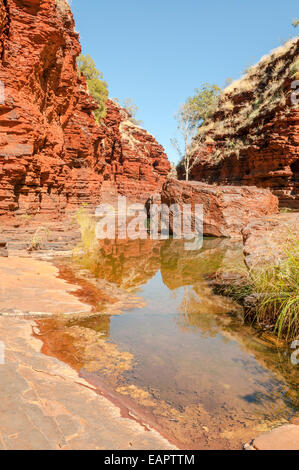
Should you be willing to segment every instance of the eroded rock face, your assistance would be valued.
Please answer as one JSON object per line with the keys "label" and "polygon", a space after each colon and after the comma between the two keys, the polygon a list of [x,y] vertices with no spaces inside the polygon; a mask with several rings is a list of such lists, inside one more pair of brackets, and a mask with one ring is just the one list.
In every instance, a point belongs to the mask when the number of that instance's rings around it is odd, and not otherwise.
{"label": "eroded rock face", "polygon": [[105,182],[102,188],[103,198],[109,201],[113,200],[116,193],[127,196],[129,200],[136,201],[145,202],[149,196],[155,193],[160,192],[170,170],[170,164],[162,146],[158,144],[154,137],[145,130],[132,123],[127,112],[113,101],[108,100],[107,105],[107,115],[100,129],[101,141],[100,139],[101,154],[103,159],[100,171],[103,175]]}
{"label": "eroded rock face", "polygon": [[[293,92],[292,85],[299,77],[299,42],[298,37],[278,49],[251,68],[245,77],[226,88],[221,95],[216,111],[200,130],[194,142],[194,157],[197,161],[191,172],[190,179],[211,183],[241,185],[254,185],[260,187],[270,188],[279,199],[280,205],[284,207],[299,208],[299,106],[290,98]],[[182,168],[179,172],[183,178]]]}
{"label": "eroded rock face", "polygon": [[[142,198],[144,193],[160,189],[170,167],[163,149],[151,135],[130,123],[128,114],[109,100],[107,106],[107,117],[100,128],[96,123],[93,114],[97,104],[87,92],[84,78],[78,78],[76,59],[80,51],[79,36],[74,29],[74,22],[70,8],[65,0],[0,0],[0,80],[5,84],[5,96],[0,101],[0,215],[8,214],[41,213],[55,215],[84,203],[95,205],[101,200],[102,181],[107,180],[123,193]],[[149,194],[144,194],[145,201]]]}
{"label": "eroded rock face", "polygon": [[246,226],[251,219],[271,214],[276,214],[278,211],[278,200],[269,190],[252,187],[220,186],[215,186],[197,182],[185,182],[173,180],[169,180],[164,184],[162,194],[162,203],[170,206],[173,204],[191,204],[193,209],[196,204],[202,204],[204,212],[204,235],[210,236],[240,238],[242,229]]}

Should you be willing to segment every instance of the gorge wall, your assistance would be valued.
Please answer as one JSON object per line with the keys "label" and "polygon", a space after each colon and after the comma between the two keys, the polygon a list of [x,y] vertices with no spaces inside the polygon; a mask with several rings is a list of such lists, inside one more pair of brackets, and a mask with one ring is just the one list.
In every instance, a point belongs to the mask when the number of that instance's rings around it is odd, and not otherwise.
{"label": "gorge wall", "polygon": [[[299,106],[291,102],[291,94],[295,91],[291,87],[299,77],[299,39],[295,38],[266,56],[256,65],[250,68],[247,74],[241,79],[232,83],[222,92],[216,110],[200,129],[193,146],[193,156],[195,163],[190,175],[190,179],[212,183],[239,185],[252,185],[269,188],[278,196],[281,206],[299,208]],[[184,177],[182,168],[180,168],[180,177]]]}
{"label": "gorge wall", "polygon": [[110,191],[128,195],[131,199],[143,201],[152,193],[160,190],[171,168],[163,149],[148,132],[131,123],[127,112],[112,101],[107,101],[107,115],[100,127],[95,120],[92,112],[98,107],[87,91],[85,79],[78,76],[76,60],[80,52],[79,34],[75,31],[73,16],[66,0],[0,0],[0,79],[4,86],[0,94],[0,215],[42,213],[54,216],[84,203],[95,205],[101,201],[101,194],[103,186]]}

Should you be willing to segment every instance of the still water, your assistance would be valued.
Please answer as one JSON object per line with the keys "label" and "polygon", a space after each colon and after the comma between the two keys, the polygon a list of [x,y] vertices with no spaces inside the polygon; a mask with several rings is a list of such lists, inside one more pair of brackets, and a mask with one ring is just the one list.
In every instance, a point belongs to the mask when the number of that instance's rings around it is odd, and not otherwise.
{"label": "still water", "polygon": [[244,269],[241,245],[227,240],[207,239],[200,251],[185,251],[182,241],[169,240],[164,242],[151,241],[103,242],[96,256],[60,263],[60,276],[78,285],[77,297],[93,306],[93,314],[89,316],[38,320],[44,343],[44,352],[55,356],[76,368],[89,382],[98,387],[127,409],[131,410],[130,415],[154,426],[173,442],[184,449],[237,449],[260,433],[288,420],[299,410],[298,368],[290,363],[291,351],[283,349],[274,338],[260,333],[243,322],[242,309],[230,299],[214,295],[207,281],[209,276],[220,270],[226,271]]}

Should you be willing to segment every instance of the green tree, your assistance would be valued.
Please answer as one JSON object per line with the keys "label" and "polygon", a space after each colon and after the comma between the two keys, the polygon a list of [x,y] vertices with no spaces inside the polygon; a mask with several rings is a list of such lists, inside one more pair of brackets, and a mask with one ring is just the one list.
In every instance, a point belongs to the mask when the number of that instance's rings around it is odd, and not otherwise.
{"label": "green tree", "polygon": [[97,101],[98,105],[98,109],[93,112],[98,123],[106,116],[106,103],[108,96],[108,87],[107,82],[103,80],[103,75],[96,67],[95,63],[89,54],[85,56],[81,54],[78,58],[77,62],[79,74],[85,76],[87,84],[88,90],[92,97]]}
{"label": "green tree", "polygon": [[179,120],[183,119],[185,123],[187,123],[189,128],[195,127],[196,128],[200,127],[213,112],[215,109],[217,102],[217,100],[221,90],[217,85],[211,85],[206,83],[199,89],[195,89],[195,93],[194,96],[188,98],[184,104],[180,109],[178,114],[180,115]]}
{"label": "green tree", "polygon": [[[180,161],[179,166],[183,166],[186,180],[187,182],[190,176],[190,172],[197,162],[199,158],[199,151],[194,157],[194,138],[198,133],[198,129],[211,115],[215,110],[217,102],[221,89],[216,85],[212,85],[205,83],[200,89],[196,89],[194,97],[189,97],[183,105],[179,109],[175,116],[177,122],[182,144],[176,139],[172,139],[171,142],[176,149],[180,157]],[[200,138],[198,136],[197,143],[197,148],[202,146],[204,148]]]}

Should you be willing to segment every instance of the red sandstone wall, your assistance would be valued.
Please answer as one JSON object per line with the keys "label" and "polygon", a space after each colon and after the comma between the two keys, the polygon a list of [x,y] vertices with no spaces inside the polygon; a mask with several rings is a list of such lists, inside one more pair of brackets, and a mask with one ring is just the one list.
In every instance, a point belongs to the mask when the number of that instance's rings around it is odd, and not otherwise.
{"label": "red sandstone wall", "polygon": [[[191,173],[191,179],[212,183],[240,185],[254,185],[260,187],[270,188],[279,199],[281,205],[295,208],[299,208],[299,107],[293,106],[291,100],[291,82],[299,77],[299,70],[294,74],[294,68],[299,65],[299,40],[295,39],[265,58],[256,66],[252,68],[248,75],[224,92],[220,100],[218,108],[207,124],[207,131],[203,133],[203,137],[196,137],[194,144],[194,158],[199,158]],[[180,176],[184,177],[181,170]]]}
{"label": "red sandstone wall", "polygon": [[79,35],[75,32],[72,14],[65,0],[0,0],[0,79],[5,83],[5,102],[0,105],[0,214],[46,213],[55,215],[84,203],[95,204],[101,200],[101,189],[104,180],[109,181],[113,191],[119,190],[133,198],[146,199],[148,194],[160,189],[169,170],[169,164],[163,149],[150,134],[129,123],[127,113],[112,102],[108,102],[107,117],[100,128],[92,116],[96,105],[86,91],[85,80],[78,78],[76,60],[80,52]]}

